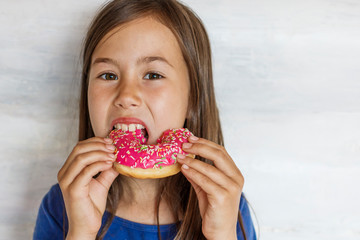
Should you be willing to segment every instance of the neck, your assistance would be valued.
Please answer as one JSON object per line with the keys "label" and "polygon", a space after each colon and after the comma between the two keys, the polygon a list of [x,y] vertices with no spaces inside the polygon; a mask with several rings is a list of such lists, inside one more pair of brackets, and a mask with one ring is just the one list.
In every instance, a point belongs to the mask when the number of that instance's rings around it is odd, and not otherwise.
{"label": "neck", "polygon": [[159,191],[160,186],[159,185],[159,179],[139,179],[128,177],[124,177],[123,180],[124,191],[121,200],[124,204],[131,205],[144,205],[155,204]]}
{"label": "neck", "polygon": [[[122,180],[123,189],[123,193],[120,200],[117,208],[116,215],[122,218],[132,221],[145,224],[157,225],[157,213],[159,214],[159,224],[167,224],[174,223],[179,220],[175,218],[171,209],[167,203],[165,199],[158,199],[159,192],[160,188],[160,183],[159,179],[138,179],[127,177],[123,177]],[[157,203],[159,208],[157,212]]]}

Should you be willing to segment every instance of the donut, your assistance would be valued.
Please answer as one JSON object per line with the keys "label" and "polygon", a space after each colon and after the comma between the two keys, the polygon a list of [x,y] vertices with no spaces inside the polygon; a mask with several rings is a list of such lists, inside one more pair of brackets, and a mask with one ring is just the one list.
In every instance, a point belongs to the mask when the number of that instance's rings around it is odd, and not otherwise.
{"label": "donut", "polygon": [[188,129],[184,128],[166,130],[158,140],[156,145],[147,145],[145,144],[147,140],[140,128],[133,131],[125,131],[121,129],[116,129],[110,132],[109,137],[114,141],[116,161],[114,163],[114,169],[123,175],[141,179],[150,178],[162,178],[173,175],[179,172],[181,166],[176,160],[177,153],[180,153],[194,158],[195,156],[184,152],[181,147],[183,143],[187,142],[188,137],[193,135]]}

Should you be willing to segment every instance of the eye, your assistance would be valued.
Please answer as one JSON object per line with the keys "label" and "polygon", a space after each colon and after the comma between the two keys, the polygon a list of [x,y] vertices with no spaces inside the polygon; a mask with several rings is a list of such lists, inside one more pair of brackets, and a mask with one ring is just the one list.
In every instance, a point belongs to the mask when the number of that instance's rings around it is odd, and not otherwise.
{"label": "eye", "polygon": [[153,80],[159,79],[163,78],[163,76],[157,73],[151,72],[149,73],[147,73],[144,77],[144,79]]}
{"label": "eye", "polygon": [[111,73],[106,73],[102,74],[98,77],[104,80],[118,80],[118,78],[115,74]]}

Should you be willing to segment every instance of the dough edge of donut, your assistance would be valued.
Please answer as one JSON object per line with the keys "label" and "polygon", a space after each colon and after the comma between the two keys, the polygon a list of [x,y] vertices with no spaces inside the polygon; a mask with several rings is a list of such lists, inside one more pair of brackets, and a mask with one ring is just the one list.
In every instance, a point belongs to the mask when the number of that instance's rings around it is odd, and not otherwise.
{"label": "dough edge of donut", "polygon": [[[174,175],[181,171],[181,166],[179,163],[171,164],[173,165],[164,166],[160,169],[161,168],[149,168],[145,169],[141,168],[132,168],[121,164],[117,162],[114,162],[113,166],[116,171],[123,175],[140,179],[151,179],[162,178]],[[190,157],[195,158],[195,155],[189,154],[186,156]]]}

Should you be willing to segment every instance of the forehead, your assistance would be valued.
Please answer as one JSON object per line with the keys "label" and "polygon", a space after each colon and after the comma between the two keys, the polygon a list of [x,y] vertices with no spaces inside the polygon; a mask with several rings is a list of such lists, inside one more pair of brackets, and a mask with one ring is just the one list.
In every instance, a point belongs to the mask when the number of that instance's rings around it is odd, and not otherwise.
{"label": "forehead", "polygon": [[141,55],[154,55],[166,56],[172,58],[179,58],[183,59],[180,47],[176,38],[170,29],[155,18],[150,16],[139,18],[116,27],[107,33],[100,41],[96,47],[92,57],[93,60],[96,55],[113,55],[117,54],[117,57],[126,56],[128,58],[132,55],[139,57]]}

